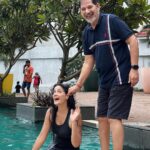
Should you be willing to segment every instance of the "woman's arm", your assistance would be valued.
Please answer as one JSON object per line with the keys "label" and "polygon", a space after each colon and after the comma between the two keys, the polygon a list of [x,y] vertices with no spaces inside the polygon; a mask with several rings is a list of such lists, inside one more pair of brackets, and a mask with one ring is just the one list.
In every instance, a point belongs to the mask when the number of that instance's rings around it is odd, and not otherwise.
{"label": "woman's arm", "polygon": [[76,109],[71,111],[70,122],[71,120],[71,127],[72,131],[71,138],[71,142],[74,147],[79,147],[81,143],[82,133],[82,119],[80,111],[80,109],[78,106]]}
{"label": "woman's arm", "polygon": [[44,143],[46,139],[48,134],[51,127],[51,123],[50,118],[51,112],[49,108],[46,113],[43,125],[42,129],[33,146],[32,150],[39,150],[40,148]]}

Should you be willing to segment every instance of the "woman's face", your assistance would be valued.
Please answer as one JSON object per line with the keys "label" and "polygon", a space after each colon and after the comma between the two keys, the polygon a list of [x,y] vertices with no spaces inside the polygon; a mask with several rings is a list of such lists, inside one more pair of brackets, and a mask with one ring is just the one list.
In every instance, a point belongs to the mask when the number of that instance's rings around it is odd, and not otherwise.
{"label": "woman's face", "polygon": [[64,91],[64,90],[61,86],[57,85],[54,89],[53,93],[53,97],[54,103],[56,106],[61,105],[67,103],[68,96],[67,95]]}

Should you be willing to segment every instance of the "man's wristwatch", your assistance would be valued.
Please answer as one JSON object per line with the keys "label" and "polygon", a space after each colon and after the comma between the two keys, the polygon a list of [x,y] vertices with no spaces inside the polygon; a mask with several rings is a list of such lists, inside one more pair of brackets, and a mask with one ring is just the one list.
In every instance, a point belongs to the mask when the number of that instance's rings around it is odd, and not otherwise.
{"label": "man's wristwatch", "polygon": [[131,65],[131,68],[135,70],[138,70],[139,68],[139,66],[137,65]]}

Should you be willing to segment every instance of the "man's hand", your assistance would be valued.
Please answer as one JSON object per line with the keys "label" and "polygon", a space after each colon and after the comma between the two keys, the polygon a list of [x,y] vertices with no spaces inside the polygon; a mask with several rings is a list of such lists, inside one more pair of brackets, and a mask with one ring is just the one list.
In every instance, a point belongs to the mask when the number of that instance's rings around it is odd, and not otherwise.
{"label": "man's hand", "polygon": [[75,86],[70,87],[68,91],[68,94],[66,95],[72,95],[76,93],[78,91],[80,91],[80,87],[77,85],[73,85]]}
{"label": "man's hand", "polygon": [[129,84],[130,82],[132,87],[136,85],[138,83],[139,79],[139,74],[138,70],[131,69],[129,75]]}

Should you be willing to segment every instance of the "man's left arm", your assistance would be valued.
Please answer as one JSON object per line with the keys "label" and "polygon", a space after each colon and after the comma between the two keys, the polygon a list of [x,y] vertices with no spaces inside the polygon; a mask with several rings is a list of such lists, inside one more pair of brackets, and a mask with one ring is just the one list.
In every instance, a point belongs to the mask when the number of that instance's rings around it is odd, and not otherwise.
{"label": "man's left arm", "polygon": [[[129,46],[130,51],[131,65],[132,66],[134,65],[138,65],[139,52],[138,41],[136,37],[134,36],[136,35],[132,35],[128,38],[127,38],[126,42]],[[129,75],[129,81],[131,84],[131,86],[135,86],[138,82],[139,78],[139,74],[138,69],[135,69],[131,67],[131,69]]]}

